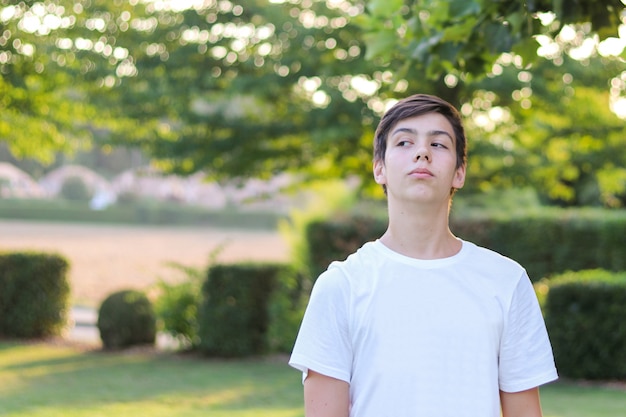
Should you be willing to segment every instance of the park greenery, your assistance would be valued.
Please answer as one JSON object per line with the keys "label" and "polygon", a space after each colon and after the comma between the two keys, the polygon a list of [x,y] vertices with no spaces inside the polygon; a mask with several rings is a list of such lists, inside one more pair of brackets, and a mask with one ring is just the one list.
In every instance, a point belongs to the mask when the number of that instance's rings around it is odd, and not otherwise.
{"label": "park greenery", "polygon": [[[430,1],[250,0],[245,2],[226,0],[91,0],[83,2],[55,0],[10,2],[0,1],[0,137],[17,159],[33,158],[47,165],[60,153],[67,155],[94,147],[110,153],[121,147],[136,147],[164,170],[185,174],[202,171],[215,180],[270,176],[287,170],[306,178],[370,177],[372,131],[385,108],[402,96],[416,92],[435,93],[457,105],[466,119],[471,153],[467,194],[521,187],[533,187],[544,203],[572,206],[622,207],[626,201],[625,91],[624,2],[619,0],[545,0],[532,2],[467,0]],[[378,187],[364,190],[382,196]]]}
{"label": "park greenery", "polygon": [[[45,166],[94,148],[114,156],[121,149],[134,148],[162,170],[185,175],[201,171],[217,181],[269,176],[288,171],[303,179],[371,177],[371,138],[379,116],[398,99],[415,91],[440,95],[460,108],[470,137],[469,180],[460,202],[502,205],[501,196],[528,197],[528,201],[560,206],[622,208],[626,203],[626,70],[626,5],[623,0],[537,0],[532,2],[471,0],[245,0],[64,0],[16,1],[0,0],[0,139],[17,161],[34,161]],[[243,361],[204,361],[191,354],[88,352],[46,344],[26,344],[0,341],[0,378],[12,382],[0,390],[1,415],[96,415],[101,412],[119,415],[199,415],[210,411],[215,415],[301,415],[301,377],[273,357]],[[581,387],[560,382],[542,390],[546,416],[618,416],[625,407],[623,389]],[[171,222],[179,207],[120,207],[113,211],[90,214],[105,222],[140,218],[149,223]],[[157,304],[157,313],[187,313],[177,307],[197,306],[197,270],[195,281],[161,287],[164,294]],[[305,232],[318,214],[295,212],[289,225],[280,225],[293,241],[293,266],[302,270],[307,262]],[[51,202],[59,216],[74,216],[87,211],[80,184],[67,184],[68,201]],[[174,315],[164,326],[193,345],[196,331],[185,314]],[[30,202],[2,201],[3,208],[38,217]],[[190,209],[179,222],[212,220]],[[362,195],[381,197],[382,192],[363,181]],[[331,202],[325,193],[325,214],[348,201]],[[273,303],[282,315],[290,299]],[[274,332],[287,332],[289,322]]]}
{"label": "park greenery", "polygon": [[[0,414],[9,417],[58,417],[75,417],[112,415],[123,417],[140,415],[145,417],[178,416],[198,417],[209,415],[217,417],[302,417],[302,387],[299,373],[288,367],[282,357],[255,358],[244,361],[208,361],[192,355],[184,356],[144,351],[106,353],[50,344],[18,344],[2,340],[0,344],[0,379],[5,383],[0,386]],[[560,382],[543,387],[541,391],[544,417],[621,417],[626,406],[626,396],[621,388],[617,387]]]}

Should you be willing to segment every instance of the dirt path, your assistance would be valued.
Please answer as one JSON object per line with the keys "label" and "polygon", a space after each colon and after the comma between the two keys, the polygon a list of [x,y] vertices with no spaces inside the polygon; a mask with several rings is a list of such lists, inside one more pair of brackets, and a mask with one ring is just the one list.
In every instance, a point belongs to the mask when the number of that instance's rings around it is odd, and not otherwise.
{"label": "dirt path", "polygon": [[126,288],[147,289],[161,278],[170,282],[184,278],[183,274],[166,264],[173,262],[197,268],[205,268],[212,253],[222,247],[217,257],[217,262],[228,262],[248,260],[261,261],[283,261],[288,259],[288,248],[280,235],[276,232],[219,229],[207,227],[184,228],[180,227],[155,227],[60,223],[26,222],[0,219],[0,251],[34,250],[59,253],[67,258],[71,265],[68,277],[70,281],[73,302],[97,307],[107,295],[116,290]]}

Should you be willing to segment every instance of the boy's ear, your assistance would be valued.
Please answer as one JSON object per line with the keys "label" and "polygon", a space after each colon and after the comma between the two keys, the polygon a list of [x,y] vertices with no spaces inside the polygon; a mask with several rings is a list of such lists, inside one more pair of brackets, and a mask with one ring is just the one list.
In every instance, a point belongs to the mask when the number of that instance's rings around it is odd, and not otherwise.
{"label": "boy's ear", "polygon": [[466,164],[463,164],[463,165],[456,169],[455,174],[453,180],[452,187],[455,189],[459,189],[463,187],[464,185],[465,180],[466,176]]}
{"label": "boy's ear", "polygon": [[373,173],[376,183],[383,185],[386,184],[386,175],[385,170],[384,161],[380,160],[375,160],[373,163]]}

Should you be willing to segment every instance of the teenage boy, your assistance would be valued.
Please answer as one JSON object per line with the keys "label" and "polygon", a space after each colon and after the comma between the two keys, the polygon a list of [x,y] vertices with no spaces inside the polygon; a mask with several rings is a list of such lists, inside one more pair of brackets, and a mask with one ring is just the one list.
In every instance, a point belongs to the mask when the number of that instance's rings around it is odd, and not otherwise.
{"label": "teenage boy", "polygon": [[427,95],[414,95],[399,102],[384,115],[375,133],[373,172],[375,181],[383,186],[388,199],[388,229],[379,239],[365,244],[343,262],[333,262],[316,282],[289,363],[303,372],[305,413],[309,417],[498,417],[537,417],[542,416],[538,387],[557,378],[552,351],[540,309],[527,273],[517,262],[455,237],[449,229],[449,211],[453,194],[464,185],[466,173],[466,138],[458,111],[443,99]]}

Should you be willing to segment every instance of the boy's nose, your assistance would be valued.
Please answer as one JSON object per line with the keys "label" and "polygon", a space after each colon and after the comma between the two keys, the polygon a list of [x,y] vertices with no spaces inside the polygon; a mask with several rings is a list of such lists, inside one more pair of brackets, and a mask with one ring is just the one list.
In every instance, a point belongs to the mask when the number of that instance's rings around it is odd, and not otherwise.
{"label": "boy's nose", "polygon": [[425,146],[418,146],[417,150],[415,154],[415,161],[419,161],[420,159],[424,159],[428,161],[430,160],[429,151],[427,147]]}

